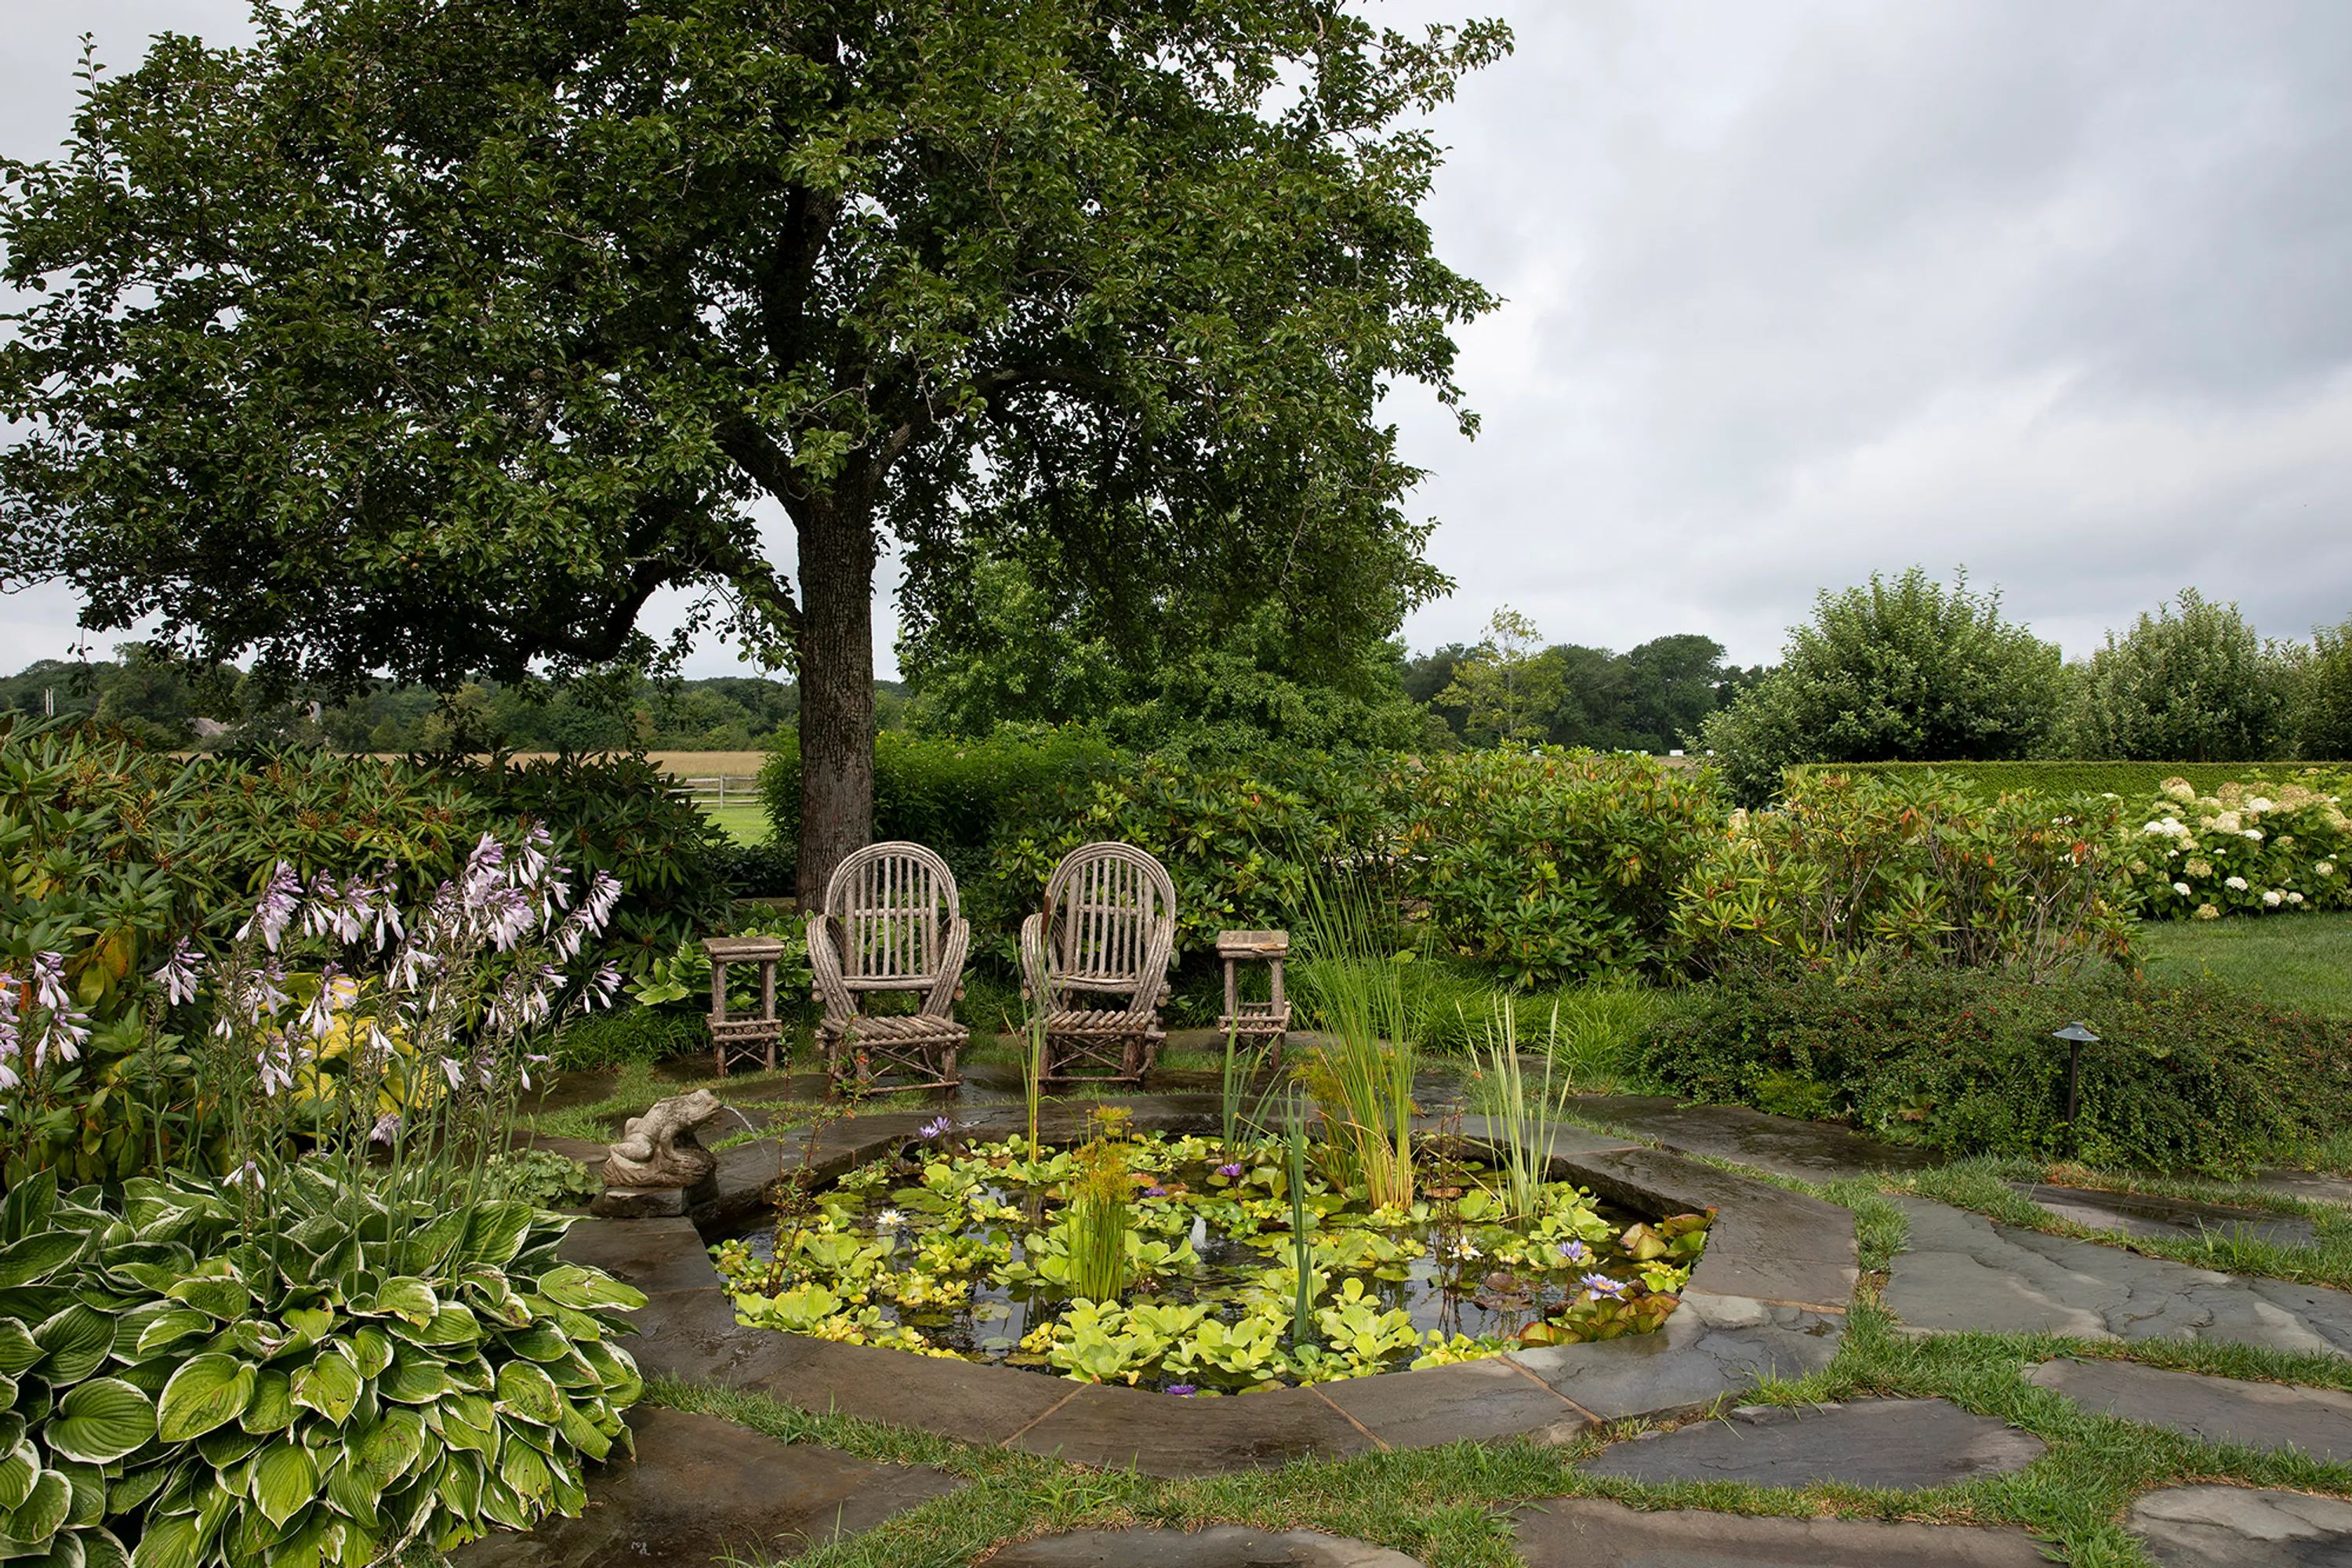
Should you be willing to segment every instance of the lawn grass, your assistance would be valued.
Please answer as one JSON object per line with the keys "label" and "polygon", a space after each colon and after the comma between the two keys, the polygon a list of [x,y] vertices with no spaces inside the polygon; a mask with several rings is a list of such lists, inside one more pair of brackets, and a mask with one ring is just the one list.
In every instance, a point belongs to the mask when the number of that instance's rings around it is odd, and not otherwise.
{"label": "lawn grass", "polygon": [[2256,989],[2269,1001],[2339,1017],[2352,1016],[2352,912],[2327,912],[2198,921],[2142,921],[2139,928],[2148,978],[2158,981],[2187,979],[2207,972],[2229,983]]}
{"label": "lawn grass", "polygon": [[754,800],[730,801],[724,806],[707,802],[700,805],[703,814],[735,843],[747,846],[769,843],[772,836],[772,827],[761,805]]}

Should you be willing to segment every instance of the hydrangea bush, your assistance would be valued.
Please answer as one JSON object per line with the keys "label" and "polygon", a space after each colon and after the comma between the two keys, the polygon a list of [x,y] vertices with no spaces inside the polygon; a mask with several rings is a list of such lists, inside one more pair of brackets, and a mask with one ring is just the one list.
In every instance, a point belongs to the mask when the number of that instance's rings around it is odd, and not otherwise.
{"label": "hydrangea bush", "polygon": [[2139,914],[2149,919],[2215,919],[2222,916],[2341,909],[2352,904],[2352,878],[2347,878],[2347,861],[2352,861],[2352,824],[2337,798],[2295,784],[2231,783],[2204,796],[2184,779],[2174,778],[2142,809],[2126,814],[2126,868],[2131,898]]}

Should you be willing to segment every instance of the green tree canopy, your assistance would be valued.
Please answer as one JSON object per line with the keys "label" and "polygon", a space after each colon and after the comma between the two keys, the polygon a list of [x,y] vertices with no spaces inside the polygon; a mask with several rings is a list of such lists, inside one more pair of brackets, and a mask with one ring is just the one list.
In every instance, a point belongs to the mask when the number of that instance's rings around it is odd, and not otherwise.
{"label": "green tree canopy", "polygon": [[2299,754],[2306,759],[2336,761],[2352,760],[2352,616],[2341,626],[2315,628],[2311,653],[2299,683],[2297,734]]}
{"label": "green tree canopy", "polygon": [[[159,618],[164,640],[202,660],[251,656],[263,678],[348,689],[378,673],[442,688],[652,658],[638,615],[666,587],[704,595],[689,631],[723,621],[799,676],[804,889],[869,832],[873,729],[871,602],[876,555],[895,538],[917,572],[952,571],[967,533],[1045,532],[1107,604],[1277,602],[1300,643],[1360,644],[1434,584],[1397,503],[1414,479],[1377,406],[1390,384],[1420,381],[1454,405],[1453,325],[1491,307],[1491,296],[1435,260],[1419,213],[1439,152],[1410,118],[1509,44],[1497,23],[1400,37],[1324,0],[320,0],[264,4],[249,50],[164,35],[129,75],[92,78],[64,157],[5,169],[0,280],[47,295],[16,315],[0,366],[0,409],[23,430],[0,461],[0,584],[61,576],[81,590],[93,627]],[[763,497],[790,517],[797,561],[771,563],[752,518]]]}
{"label": "green tree canopy", "polygon": [[2212,603],[2189,587],[2151,616],[2143,613],[2122,638],[2111,633],[2081,672],[2072,750],[2079,756],[2100,759],[2219,762],[2265,760],[2283,755],[2292,747],[2294,658],[2287,650],[2264,643],[2235,605]]}
{"label": "green tree canopy", "polygon": [[1759,805],[1779,791],[1781,769],[1797,762],[1997,760],[2021,757],[2047,745],[2061,715],[2063,679],[2061,649],[2001,617],[1998,595],[1971,592],[1963,570],[1948,588],[1914,566],[1890,581],[1874,573],[1866,584],[1818,595],[1812,622],[1791,628],[1781,663],[1698,728],[1741,800]]}

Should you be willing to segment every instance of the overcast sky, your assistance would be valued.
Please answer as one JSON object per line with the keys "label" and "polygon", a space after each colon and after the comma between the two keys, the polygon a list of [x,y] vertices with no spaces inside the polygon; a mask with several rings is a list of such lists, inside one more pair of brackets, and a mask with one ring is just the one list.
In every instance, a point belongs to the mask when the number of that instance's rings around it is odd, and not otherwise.
{"label": "overcast sky", "polygon": [[[1439,521],[1431,552],[1460,586],[1406,626],[1415,647],[1472,638],[1498,603],[1532,616],[1548,638],[1624,647],[1669,632],[1710,633],[1741,662],[1769,661],[1816,592],[1916,563],[2000,587],[2011,612],[2077,655],[2185,584],[2241,604],[2266,633],[2288,637],[2352,613],[2352,7],[2342,0],[1554,0],[1499,6],[1518,35],[1515,57],[1470,80],[1436,126],[1451,153],[1430,207],[1441,254],[1509,301],[1463,334],[1461,377],[1486,426],[1471,444],[1417,391],[1392,400],[1409,458],[1432,472],[1409,509]],[[0,150],[42,156],[70,120],[77,32],[96,31],[103,58],[127,67],[156,27],[239,37],[244,7],[214,0],[0,0]],[[0,605],[0,668],[61,653],[71,640],[72,601],[55,591]],[[1470,14],[1430,0],[1373,0],[1373,14],[1402,23]],[[731,651],[712,645],[691,672],[735,672]]]}

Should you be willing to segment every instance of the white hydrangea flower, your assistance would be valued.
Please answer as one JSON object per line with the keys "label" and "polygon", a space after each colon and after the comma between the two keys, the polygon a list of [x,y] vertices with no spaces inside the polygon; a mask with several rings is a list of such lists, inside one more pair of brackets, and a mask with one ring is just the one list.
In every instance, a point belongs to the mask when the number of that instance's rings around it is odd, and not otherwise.
{"label": "white hydrangea flower", "polygon": [[2274,804],[2270,798],[2258,796],[2245,803],[2243,809],[2248,815],[2259,815],[2274,809]]}
{"label": "white hydrangea flower", "polygon": [[2261,841],[2264,836],[2261,830],[2249,828],[2244,830],[2242,836],[2252,841]]}
{"label": "white hydrangea flower", "polygon": [[2184,897],[2190,896],[2192,889],[2189,883],[2177,881],[2172,884],[2174,891],[2180,896]]}
{"label": "white hydrangea flower", "polygon": [[2315,869],[2320,876],[2333,876],[2336,868],[2332,861],[2324,860],[2316,863]]}
{"label": "white hydrangea flower", "polygon": [[2212,819],[2210,826],[2221,832],[2234,835],[2241,831],[2242,825],[2240,814],[2235,811],[2224,811]]}
{"label": "white hydrangea flower", "polygon": [[2278,890],[2273,889],[2263,892],[2263,902],[2266,907],[2276,908],[2284,901],[2282,894]]}
{"label": "white hydrangea flower", "polygon": [[2245,891],[2250,886],[2244,878],[2236,876],[2232,876],[2225,879],[2225,887],[2232,890]]}
{"label": "white hydrangea flower", "polygon": [[2290,891],[2285,894],[2286,902],[2294,905],[2300,905],[2305,902],[2305,897],[2298,891]]}

